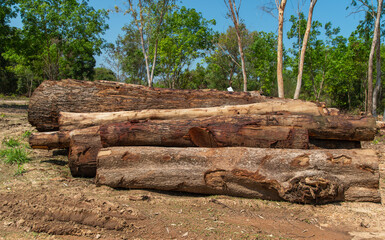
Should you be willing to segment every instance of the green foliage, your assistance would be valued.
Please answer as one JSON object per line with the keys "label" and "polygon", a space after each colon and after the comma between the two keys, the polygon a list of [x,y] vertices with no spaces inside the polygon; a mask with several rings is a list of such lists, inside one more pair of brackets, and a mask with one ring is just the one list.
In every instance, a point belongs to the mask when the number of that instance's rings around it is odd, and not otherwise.
{"label": "green foliage", "polygon": [[214,20],[209,21],[203,18],[201,13],[197,13],[195,9],[188,9],[182,6],[182,8],[166,15],[162,37],[159,41],[158,60],[159,58],[158,72],[160,72],[167,86],[173,88],[185,88],[189,84],[181,77],[184,69],[189,67],[195,59],[205,56],[203,52],[212,48],[212,42],[214,35],[211,27],[216,24]]}
{"label": "green foliage", "polygon": [[[96,10],[88,5],[88,1],[66,0],[53,1],[49,0],[18,0],[17,5],[12,1],[6,0],[5,6],[1,5],[0,18],[4,9],[8,10],[8,16],[4,19],[7,39],[2,40],[2,31],[0,31],[0,42],[6,42],[5,48],[1,43],[0,50],[0,89],[6,92],[14,92],[30,96],[32,92],[43,80],[50,79],[54,80],[70,78],[93,80],[95,62],[94,55],[100,55],[105,40],[100,37],[108,27],[105,23],[107,16],[107,10]],[[15,8],[19,11],[23,25],[22,29],[8,28],[9,19],[16,16]],[[9,87],[3,88],[2,84]]]}
{"label": "green foliage", "polygon": [[113,71],[109,69],[102,67],[97,67],[99,68],[95,68],[95,74],[94,79],[97,80],[118,81]]}

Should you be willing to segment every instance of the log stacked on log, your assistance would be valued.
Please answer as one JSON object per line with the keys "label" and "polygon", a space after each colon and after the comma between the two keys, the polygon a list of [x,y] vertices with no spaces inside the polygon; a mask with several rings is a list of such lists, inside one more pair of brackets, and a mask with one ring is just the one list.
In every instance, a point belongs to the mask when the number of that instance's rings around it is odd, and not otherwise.
{"label": "log stacked on log", "polygon": [[[74,177],[96,177],[96,183],[122,188],[148,188],[212,194],[222,194],[306,203],[322,203],[336,201],[380,201],[378,190],[378,164],[375,152],[360,149],[360,141],[372,140],[376,132],[376,121],[371,117],[341,115],[335,110],[329,110],[322,104],[295,100],[267,98],[255,93],[230,93],[215,91],[153,89],[139,86],[107,82],[88,82],[65,80],[60,82],[46,81],[32,96],[29,112],[29,118],[32,124],[42,131],[60,129],[59,131],[34,133],[30,138],[30,147],[42,149],[69,148],[69,166]],[[42,104],[42,96],[47,97],[52,111],[45,112],[47,107]]]}

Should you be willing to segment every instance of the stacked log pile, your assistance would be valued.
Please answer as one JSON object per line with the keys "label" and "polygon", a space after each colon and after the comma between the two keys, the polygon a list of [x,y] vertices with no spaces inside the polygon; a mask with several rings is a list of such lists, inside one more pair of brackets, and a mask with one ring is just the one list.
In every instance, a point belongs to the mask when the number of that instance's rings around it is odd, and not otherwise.
{"label": "stacked log pile", "polygon": [[179,90],[157,89],[140,86],[102,81],[90,82],[65,80],[61,81],[46,81],[35,91],[30,101],[29,120],[40,132],[32,135],[30,139],[30,147],[44,149],[69,148],[69,166],[74,177],[95,177],[96,183],[119,188],[145,188],[209,194],[220,194],[305,203],[323,203],[337,201],[363,201],[380,202],[378,160],[375,151],[360,149],[360,142],[373,140],[376,130],[376,122],[372,117],[340,115],[337,111],[328,109],[322,104],[297,100],[268,98],[256,93],[233,93],[210,90]]}

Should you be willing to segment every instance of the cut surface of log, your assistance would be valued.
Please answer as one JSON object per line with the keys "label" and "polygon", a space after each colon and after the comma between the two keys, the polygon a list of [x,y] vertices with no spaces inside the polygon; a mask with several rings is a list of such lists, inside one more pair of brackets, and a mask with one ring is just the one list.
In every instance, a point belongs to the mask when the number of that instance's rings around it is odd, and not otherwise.
{"label": "cut surface of log", "polygon": [[219,116],[256,115],[264,115],[285,114],[306,115],[321,116],[325,114],[322,107],[313,102],[278,100],[266,103],[258,103],[243,105],[228,106],[205,108],[181,109],[150,109],[138,111],[105,112],[103,113],[82,113],[60,112],[59,121],[60,130],[69,130],[110,123],[127,121],[156,119],[159,120],[173,120],[201,118]]}
{"label": "cut surface of log", "polygon": [[75,130],[70,132],[70,145],[69,152],[68,156],[69,166],[72,176],[77,177],[94,177],[96,173],[96,162],[98,153],[101,148],[101,143],[100,138],[99,127],[91,127],[91,128]]}
{"label": "cut surface of log", "polygon": [[143,86],[106,81],[83,81],[67,79],[59,81],[44,81],[34,92],[29,102],[28,115],[28,121],[40,131],[51,131],[58,130],[58,116],[59,112],[101,112],[124,111],[150,109],[169,109],[200,108],[227,105],[235,105],[269,101],[275,100],[260,95],[258,92],[231,92],[212,90],[176,90],[156,88],[151,88]]}
{"label": "cut surface of log", "polygon": [[136,188],[181,191],[206,194],[223,194],[271,200],[283,200],[300,203],[324,203],[338,201],[361,201],[380,202],[378,160],[374,150],[301,150],[279,149],[235,148],[170,148],[148,147],[112,147],[101,149],[98,155],[98,166],[96,178],[96,184],[118,188]]}

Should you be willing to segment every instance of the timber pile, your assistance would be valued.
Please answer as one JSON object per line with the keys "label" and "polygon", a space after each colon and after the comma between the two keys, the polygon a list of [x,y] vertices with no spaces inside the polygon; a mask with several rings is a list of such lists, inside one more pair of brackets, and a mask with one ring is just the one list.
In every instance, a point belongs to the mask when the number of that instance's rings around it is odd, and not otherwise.
{"label": "timber pile", "polygon": [[335,109],[329,110],[322,104],[297,100],[269,98],[255,93],[232,93],[210,90],[182,90],[154,89],[141,86],[101,81],[97,82],[87,82],[71,80],[46,81],[36,90],[30,101],[29,121],[41,131],[30,136],[30,147],[44,149],[69,148],[69,166],[74,177],[96,177],[96,183],[118,188],[145,188],[209,194],[220,194],[305,203],[324,203],[336,201],[363,201],[380,202],[378,160],[375,151],[360,149],[360,141],[372,141],[377,130],[376,123],[373,117],[340,115]]}

